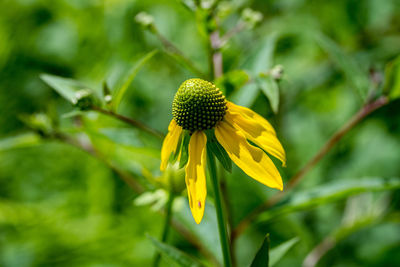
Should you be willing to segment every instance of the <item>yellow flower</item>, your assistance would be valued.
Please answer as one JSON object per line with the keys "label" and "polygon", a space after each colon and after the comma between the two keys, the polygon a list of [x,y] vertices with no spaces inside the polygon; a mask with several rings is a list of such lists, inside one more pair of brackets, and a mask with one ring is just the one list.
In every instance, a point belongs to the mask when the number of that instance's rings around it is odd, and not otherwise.
{"label": "yellow flower", "polygon": [[[216,139],[227,153],[232,161],[245,172],[248,176],[269,187],[284,190],[281,176],[271,159],[264,151],[277,158],[285,165],[285,151],[276,136],[275,131],[268,121],[250,109],[236,105],[226,100],[218,88],[212,83],[199,79],[189,79],[182,84],[176,93],[173,103],[173,117],[168,128],[168,133],[163,143],[161,154],[161,161],[160,170],[165,170],[171,155],[180,158],[182,153],[179,144],[182,144],[185,131],[191,135],[188,147],[188,159],[185,170],[186,174],[186,183],[191,211],[196,223],[200,223],[203,216],[207,191],[205,171],[206,157],[207,131],[215,135]],[[251,145],[247,140],[249,140],[259,147]]]}

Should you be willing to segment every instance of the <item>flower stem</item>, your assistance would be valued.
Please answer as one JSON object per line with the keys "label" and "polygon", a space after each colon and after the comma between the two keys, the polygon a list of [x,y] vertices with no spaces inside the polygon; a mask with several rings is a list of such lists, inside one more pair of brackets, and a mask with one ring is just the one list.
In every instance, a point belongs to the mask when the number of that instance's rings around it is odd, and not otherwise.
{"label": "flower stem", "polygon": [[218,181],[217,174],[215,158],[211,151],[207,146],[207,155],[209,172],[212,185],[214,192],[215,203],[218,225],[219,233],[224,262],[224,267],[231,267],[232,265],[229,244],[227,229],[223,211],[222,201],[219,183]]}
{"label": "flower stem", "polygon": [[[168,200],[166,207],[166,216],[164,222],[163,230],[161,238],[161,242],[164,243],[168,240],[167,239],[170,227],[172,215],[172,208],[175,195],[173,190],[172,183],[171,185]],[[157,252],[154,258],[153,265],[155,267],[159,266],[159,264],[161,257],[161,253]],[[171,184],[172,182],[172,178],[170,176],[169,178]]]}

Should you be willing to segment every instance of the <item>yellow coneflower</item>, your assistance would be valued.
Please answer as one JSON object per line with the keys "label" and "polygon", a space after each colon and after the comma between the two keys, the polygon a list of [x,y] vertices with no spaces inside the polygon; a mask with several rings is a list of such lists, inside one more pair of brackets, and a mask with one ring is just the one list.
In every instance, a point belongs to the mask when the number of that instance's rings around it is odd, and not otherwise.
{"label": "yellow coneflower", "polygon": [[[282,190],[283,185],[281,176],[274,164],[264,150],[281,161],[285,166],[285,151],[276,136],[275,131],[268,121],[250,109],[236,105],[226,100],[222,93],[213,83],[200,79],[188,79],[180,86],[173,101],[173,117],[168,128],[168,133],[164,140],[161,153],[161,168],[162,172],[167,167],[171,154],[180,156],[179,145],[182,141],[183,132],[187,131],[190,135],[190,139],[188,147],[188,160],[186,166],[186,183],[191,211],[196,223],[200,223],[203,216],[207,191],[206,186],[206,177],[205,173],[207,136],[205,131],[212,131],[220,145],[225,149],[231,160],[249,176],[266,186]],[[249,140],[259,147],[251,145],[247,140]]]}

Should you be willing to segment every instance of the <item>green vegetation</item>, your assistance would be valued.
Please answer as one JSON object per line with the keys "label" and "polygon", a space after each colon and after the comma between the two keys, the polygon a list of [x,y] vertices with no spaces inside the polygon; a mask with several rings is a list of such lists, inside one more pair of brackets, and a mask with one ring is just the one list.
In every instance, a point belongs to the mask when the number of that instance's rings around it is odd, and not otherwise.
{"label": "green vegetation", "polygon": [[[188,204],[183,168],[169,167],[164,173],[159,170],[161,145],[172,117],[172,100],[182,82],[191,78],[201,78],[214,82],[229,100],[252,109],[270,121],[287,153],[287,167],[278,167],[284,181],[284,193],[266,187],[249,178],[230,161],[226,153],[216,141],[208,147],[217,156],[215,161],[225,216],[228,223],[227,233],[233,266],[273,266],[400,266],[400,23],[400,6],[397,0],[339,0],[335,1],[273,0],[150,0],[2,0],[0,7],[0,266],[13,267],[38,266],[213,266],[223,265],[212,182],[207,178],[208,193],[203,221],[198,225],[194,222]],[[186,135],[181,142],[183,146],[189,142]]]}

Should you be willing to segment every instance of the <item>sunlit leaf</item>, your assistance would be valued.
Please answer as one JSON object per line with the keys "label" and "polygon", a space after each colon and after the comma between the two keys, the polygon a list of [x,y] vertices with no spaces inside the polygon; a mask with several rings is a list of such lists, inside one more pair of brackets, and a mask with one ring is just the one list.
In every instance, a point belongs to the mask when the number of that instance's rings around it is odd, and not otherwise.
{"label": "sunlit leaf", "polygon": [[36,145],[40,143],[41,139],[37,134],[30,133],[27,133],[14,136],[13,136],[0,139],[0,151],[3,151],[11,149],[21,148],[29,146]]}
{"label": "sunlit leaf", "polygon": [[260,87],[262,92],[265,94],[269,101],[272,109],[275,114],[278,112],[279,104],[279,89],[277,81],[270,75],[269,75],[265,77],[261,77],[257,79],[257,83],[258,83]]}
{"label": "sunlit leaf", "polygon": [[400,97],[400,56],[393,61],[388,64],[385,71],[385,81],[383,91],[386,94],[392,99],[395,99]]}
{"label": "sunlit leaf", "polygon": [[270,250],[270,266],[274,266],[293,246],[300,240],[296,237],[289,240]]}

